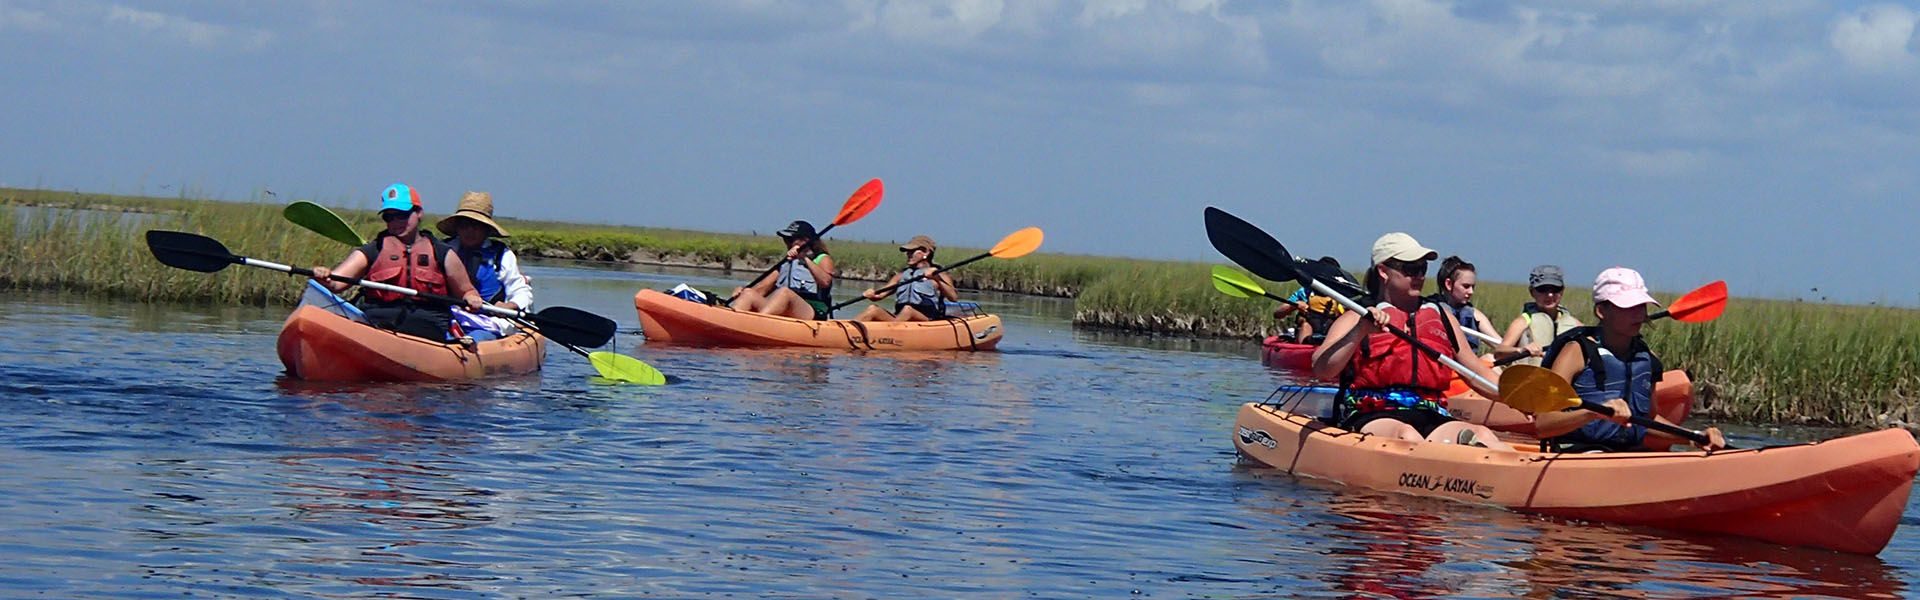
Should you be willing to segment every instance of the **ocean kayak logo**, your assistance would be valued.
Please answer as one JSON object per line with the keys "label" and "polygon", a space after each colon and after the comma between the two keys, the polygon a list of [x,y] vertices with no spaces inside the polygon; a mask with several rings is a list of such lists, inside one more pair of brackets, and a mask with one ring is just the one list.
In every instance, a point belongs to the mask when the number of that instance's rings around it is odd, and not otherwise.
{"label": "ocean kayak logo", "polygon": [[983,330],[973,335],[973,340],[984,340],[998,330],[999,326],[990,326]]}
{"label": "ocean kayak logo", "polygon": [[1246,427],[1242,426],[1238,428],[1238,435],[1241,442],[1245,444],[1257,444],[1265,447],[1269,449],[1273,449],[1277,447],[1277,441],[1272,438],[1268,433],[1262,430],[1252,430]]}
{"label": "ocean kayak logo", "polygon": [[1493,486],[1483,484],[1471,479],[1403,472],[1399,477],[1398,484],[1402,487],[1433,492],[1442,492],[1474,496],[1484,499],[1490,499],[1493,491]]}

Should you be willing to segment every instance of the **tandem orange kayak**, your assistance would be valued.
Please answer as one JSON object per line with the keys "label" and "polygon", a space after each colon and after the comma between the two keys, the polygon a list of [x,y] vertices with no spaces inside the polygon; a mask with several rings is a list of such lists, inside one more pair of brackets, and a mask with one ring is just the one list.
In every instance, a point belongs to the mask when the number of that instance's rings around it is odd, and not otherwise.
{"label": "tandem orange kayak", "polygon": [[636,293],[635,303],[647,341],[712,346],[809,347],[869,350],[992,350],[1003,336],[1000,318],[994,314],[920,322],[863,322],[848,320],[808,320],[736,310],[690,301],[651,289]]}
{"label": "tandem orange kayak", "polygon": [[1744,536],[1782,544],[1875,555],[1886,546],[1900,520],[1920,465],[1920,446],[1906,430],[1891,429],[1805,444],[1719,451],[1570,454],[1494,450],[1473,446],[1399,440],[1344,431],[1309,416],[1288,413],[1277,406],[1249,402],[1237,412],[1233,442],[1240,456],[1253,463],[1297,475],[1330,480],[1352,486],[1503,507],[1518,511],[1568,518]]}
{"label": "tandem orange kayak", "polygon": [[284,324],[276,344],[279,357],[292,377],[308,380],[343,381],[453,381],[538,372],[545,357],[545,338],[526,331],[500,339],[476,343],[471,350],[459,344],[438,343],[369,326],[309,304],[296,308]]}

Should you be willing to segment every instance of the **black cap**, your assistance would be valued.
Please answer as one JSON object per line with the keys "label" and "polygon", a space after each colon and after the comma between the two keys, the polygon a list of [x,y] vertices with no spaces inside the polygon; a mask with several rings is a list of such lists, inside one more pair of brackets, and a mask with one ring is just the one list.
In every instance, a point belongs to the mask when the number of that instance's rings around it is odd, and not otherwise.
{"label": "black cap", "polygon": [[778,236],[788,240],[801,237],[809,238],[810,239],[816,237],[817,233],[815,229],[809,222],[802,220],[797,220],[792,222],[782,230],[777,233]]}

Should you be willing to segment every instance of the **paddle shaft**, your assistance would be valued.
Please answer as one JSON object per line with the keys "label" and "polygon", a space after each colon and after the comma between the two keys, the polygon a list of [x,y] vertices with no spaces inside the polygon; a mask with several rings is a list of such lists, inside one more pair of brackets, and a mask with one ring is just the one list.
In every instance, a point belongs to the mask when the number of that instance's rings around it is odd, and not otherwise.
{"label": "paddle shaft", "polygon": [[[1629,422],[1644,427],[1681,437],[1703,447],[1708,445],[1712,442],[1708,436],[1700,432],[1686,429],[1656,420],[1652,418],[1636,414],[1629,417]],[[1616,414],[1607,406],[1582,399],[1579,408],[1596,413],[1609,416]]]}
{"label": "paddle shaft", "polygon": [[[1407,341],[1419,350],[1426,352],[1457,372],[1462,376],[1482,385],[1485,389],[1498,389],[1496,385],[1457,361],[1450,354],[1441,352],[1422,342],[1412,334],[1389,323],[1386,327],[1389,332]],[[1316,292],[1334,299],[1350,310],[1361,314],[1361,318],[1365,318],[1367,308],[1312,277],[1301,277]]]}
{"label": "paddle shaft", "polygon": [[[788,261],[783,255],[782,259],[763,271],[741,289],[751,288],[759,283],[768,276],[774,273]],[[812,236],[805,238],[809,244],[815,239],[819,239],[836,227],[838,223],[831,223]],[[724,300],[721,304],[730,305],[737,295],[737,293]],[[787,247],[791,248],[791,242]]]}
{"label": "paddle shaft", "polygon": [[[927,275],[923,273],[874,291],[878,294],[883,294],[894,290],[900,287],[926,279]],[[977,255],[945,267],[939,267],[942,274],[974,262],[993,256],[990,252]],[[857,298],[833,305],[828,312],[832,312],[858,302],[866,298]]]}

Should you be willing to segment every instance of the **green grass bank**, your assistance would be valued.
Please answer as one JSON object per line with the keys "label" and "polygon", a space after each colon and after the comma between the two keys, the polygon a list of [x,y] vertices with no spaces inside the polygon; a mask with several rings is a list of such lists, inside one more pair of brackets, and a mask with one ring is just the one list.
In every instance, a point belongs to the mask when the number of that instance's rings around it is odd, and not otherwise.
{"label": "green grass bank", "polygon": [[[1920,420],[1920,311],[1735,298],[1721,319],[1703,324],[1660,322],[1647,327],[1649,342],[1670,366],[1688,369],[1699,384],[1701,412],[1736,421],[1766,423],[1826,423],[1847,426],[1906,425]],[[209,235],[240,255],[298,265],[333,264],[345,249],[281,219],[279,199],[232,202],[0,188],[0,269],[0,289],[65,291],[140,301],[285,305],[295,301],[298,288],[273,271],[235,266],[213,276],[164,267],[152,258],[140,233],[147,229],[172,229]],[[985,259],[953,273],[963,288],[1075,298],[1075,325],[1187,336],[1262,338],[1281,328],[1271,317],[1272,301],[1229,297],[1212,289],[1209,264],[1041,253],[1011,260]],[[599,226],[505,218],[513,247],[524,256],[679,265],[757,272],[783,251],[772,237],[653,228]],[[901,266],[895,242],[829,241],[830,249],[848,280],[883,280]],[[1484,283],[1476,302],[1502,329],[1528,298],[1522,286]],[[381,227],[370,210],[337,210],[364,234]],[[1568,305],[1584,317],[1592,314],[1587,295],[1577,284],[1568,295]],[[951,262],[983,252],[982,248],[942,247],[939,259]],[[1291,283],[1270,283],[1267,290],[1281,296],[1294,290]],[[1669,302],[1682,290],[1655,295]]]}

